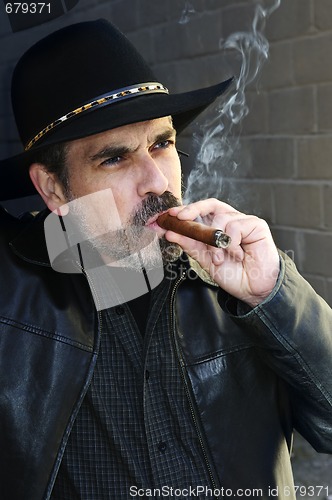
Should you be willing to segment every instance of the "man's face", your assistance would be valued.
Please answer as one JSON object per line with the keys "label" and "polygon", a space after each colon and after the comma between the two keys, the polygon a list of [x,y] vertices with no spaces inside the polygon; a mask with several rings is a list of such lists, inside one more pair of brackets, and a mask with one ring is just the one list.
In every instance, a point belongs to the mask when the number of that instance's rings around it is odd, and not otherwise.
{"label": "man's face", "polygon": [[181,167],[175,144],[175,131],[168,116],[158,119],[132,124],[74,141],[69,144],[67,155],[69,186],[67,201],[71,201],[70,210],[80,218],[80,229],[100,252],[111,260],[119,260],[147,246],[157,235],[161,240],[164,253],[172,253],[163,236],[165,232],[154,221],[157,214],[172,206],[180,204],[181,196]]}

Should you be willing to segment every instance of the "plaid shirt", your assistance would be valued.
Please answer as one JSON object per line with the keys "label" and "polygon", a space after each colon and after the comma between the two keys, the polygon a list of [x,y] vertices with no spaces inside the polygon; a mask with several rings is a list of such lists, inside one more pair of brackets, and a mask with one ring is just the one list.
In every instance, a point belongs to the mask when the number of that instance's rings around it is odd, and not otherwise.
{"label": "plaid shirt", "polygon": [[165,486],[182,489],[199,485],[211,487],[203,456],[191,416],[189,406],[176,359],[172,348],[169,299],[171,288],[171,279],[164,279],[160,285],[151,292],[151,301],[144,338],[140,333],[128,303],[103,311],[103,327],[100,351],[92,382],[71,433],[52,495],[52,500],[73,500],[130,499],[130,487],[149,489]]}

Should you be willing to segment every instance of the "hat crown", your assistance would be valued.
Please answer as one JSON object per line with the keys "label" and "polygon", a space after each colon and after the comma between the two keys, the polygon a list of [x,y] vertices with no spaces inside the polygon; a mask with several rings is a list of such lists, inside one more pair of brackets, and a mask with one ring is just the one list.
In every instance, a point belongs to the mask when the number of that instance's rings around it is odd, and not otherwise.
{"label": "hat crown", "polygon": [[107,21],[102,19],[75,24],[58,30],[35,44],[22,56],[15,69],[12,81],[12,103],[17,126],[21,139],[24,144],[42,129],[62,115],[106,93],[132,85],[155,80],[155,76],[145,61],[135,48],[117,28]]}
{"label": "hat crown", "polygon": [[0,200],[16,198],[35,193],[29,177],[28,165],[38,160],[38,150],[57,143],[70,141],[134,123],[155,119],[166,116],[172,116],[175,129],[180,133],[188,124],[229,87],[232,78],[212,86],[184,93],[170,94],[163,84],[158,82],[153,72],[125,35],[106,20],[97,20],[70,25],[49,35],[38,42],[23,55],[14,70],[12,82],[12,103],[18,129],[25,151],[15,156],[0,161]]}

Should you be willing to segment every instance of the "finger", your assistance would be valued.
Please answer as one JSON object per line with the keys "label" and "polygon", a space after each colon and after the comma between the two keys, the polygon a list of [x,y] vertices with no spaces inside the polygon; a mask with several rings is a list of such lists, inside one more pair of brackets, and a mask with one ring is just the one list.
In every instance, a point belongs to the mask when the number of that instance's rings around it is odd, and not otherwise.
{"label": "finger", "polygon": [[270,236],[270,231],[266,222],[263,220],[255,216],[246,216],[244,217],[240,217],[229,220],[225,223],[225,231],[232,239],[233,244],[233,248],[239,245],[247,245],[252,243],[256,243]]}
{"label": "finger", "polygon": [[196,249],[199,248],[206,248],[206,244],[191,238],[187,236],[184,236],[171,230],[167,230],[164,236],[170,242],[179,244],[185,251],[192,248]]}
{"label": "finger", "polygon": [[210,247],[204,243],[198,241],[188,237],[179,234],[169,230],[164,235],[167,240],[171,242],[179,245],[184,251],[186,253],[196,260],[202,265],[205,265],[205,261],[211,260],[211,255],[208,256],[209,251]]}
{"label": "finger", "polygon": [[174,216],[177,216],[178,213],[186,207],[186,205],[180,205],[182,206],[173,207],[167,210],[169,211],[167,211],[170,215]]}
{"label": "finger", "polygon": [[196,202],[183,206],[181,210],[177,210],[176,214],[179,219],[188,220],[194,220],[199,217],[203,218],[207,217],[214,218],[216,214],[239,214],[239,212],[235,209],[229,205],[216,199],[212,198],[211,199],[203,200]]}
{"label": "finger", "polygon": [[242,261],[244,257],[244,253],[243,248],[239,247],[233,251],[231,256],[222,249],[214,247],[188,237],[179,234],[169,230],[165,234],[165,238],[169,241],[177,244],[189,255],[201,264],[203,268],[210,269],[211,262],[216,266],[220,266],[225,260]]}

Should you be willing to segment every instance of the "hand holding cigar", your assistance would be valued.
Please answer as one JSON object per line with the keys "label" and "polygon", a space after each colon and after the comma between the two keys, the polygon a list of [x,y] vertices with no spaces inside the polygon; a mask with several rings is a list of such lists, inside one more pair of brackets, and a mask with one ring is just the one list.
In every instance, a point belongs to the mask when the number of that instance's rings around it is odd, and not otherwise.
{"label": "hand holding cigar", "polygon": [[176,216],[170,216],[167,212],[160,215],[157,220],[158,225],[164,229],[173,231],[177,233],[218,248],[228,248],[231,242],[231,238],[223,230],[215,228],[193,221],[187,221],[178,219]]}

